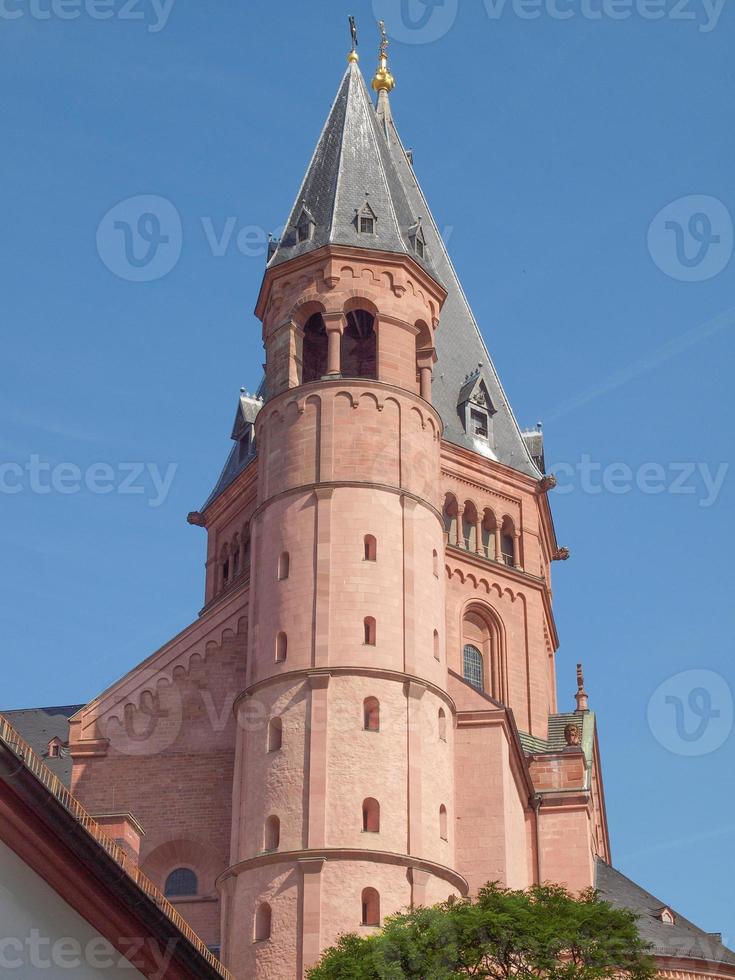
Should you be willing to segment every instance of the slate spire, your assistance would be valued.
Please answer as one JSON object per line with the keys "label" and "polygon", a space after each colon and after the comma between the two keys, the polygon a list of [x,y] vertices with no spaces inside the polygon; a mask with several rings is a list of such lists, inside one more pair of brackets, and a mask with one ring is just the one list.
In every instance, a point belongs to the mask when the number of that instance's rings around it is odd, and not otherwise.
{"label": "slate spire", "polygon": [[[284,233],[269,262],[271,267],[330,244],[408,254],[437,279],[429,258],[417,255],[412,236],[419,218],[410,205],[356,58],[352,55],[288,220]],[[360,214],[372,217],[372,232],[361,231]]]}

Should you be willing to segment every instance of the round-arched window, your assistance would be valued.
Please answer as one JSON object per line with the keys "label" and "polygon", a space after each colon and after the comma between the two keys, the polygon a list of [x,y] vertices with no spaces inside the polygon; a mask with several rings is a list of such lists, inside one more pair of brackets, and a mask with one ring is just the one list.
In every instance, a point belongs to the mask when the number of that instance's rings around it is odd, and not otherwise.
{"label": "round-arched window", "polygon": [[165,881],[164,892],[165,896],[169,898],[174,897],[193,896],[197,894],[198,886],[198,881],[195,872],[187,868],[177,868],[170,873]]}
{"label": "round-arched window", "polygon": [[465,680],[474,687],[482,691],[484,690],[484,681],[483,658],[482,654],[478,648],[471,644],[465,644],[463,651],[463,675]]}

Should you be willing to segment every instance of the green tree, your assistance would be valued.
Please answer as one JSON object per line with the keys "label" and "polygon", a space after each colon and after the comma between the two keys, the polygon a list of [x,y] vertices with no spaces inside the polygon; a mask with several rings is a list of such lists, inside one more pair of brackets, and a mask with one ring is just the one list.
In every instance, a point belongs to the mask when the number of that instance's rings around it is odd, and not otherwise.
{"label": "green tree", "polygon": [[430,980],[470,977],[498,980],[650,980],[656,971],[638,932],[634,913],[617,909],[601,900],[593,888],[575,897],[562,887],[553,885],[536,886],[524,892],[487,884],[475,900],[451,900],[431,908],[419,908],[387,918],[382,929],[362,938],[354,934],[342,936],[336,945],[326,951],[319,964],[308,973],[309,980],[398,980],[403,977]]}

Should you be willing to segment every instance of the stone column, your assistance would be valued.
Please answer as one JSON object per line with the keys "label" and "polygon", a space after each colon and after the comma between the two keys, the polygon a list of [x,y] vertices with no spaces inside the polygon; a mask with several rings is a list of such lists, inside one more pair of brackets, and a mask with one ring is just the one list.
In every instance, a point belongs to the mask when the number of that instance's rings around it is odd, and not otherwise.
{"label": "stone column", "polygon": [[515,528],[513,535],[513,566],[521,570],[522,564],[521,566],[520,546],[521,532]]}
{"label": "stone column", "polygon": [[502,547],[502,526],[497,522],[494,530],[495,542],[495,560],[500,561],[504,561]]}
{"label": "stone column", "polygon": [[476,539],[476,553],[480,555],[484,553],[482,537],[482,526],[483,520],[479,515],[475,523]]}
{"label": "stone column", "polygon": [[423,808],[422,801],[422,782],[423,778],[422,751],[424,730],[420,702],[426,690],[425,684],[415,681],[407,681],[405,687],[407,699],[408,745],[408,833],[407,850],[409,854],[420,855],[422,851]]}
{"label": "stone column", "polygon": [[463,523],[464,507],[460,505],[457,510],[456,539],[455,543],[458,548],[463,548],[464,544]]}
{"label": "stone column", "polygon": [[325,859],[321,857],[298,860],[298,866],[302,876],[302,934],[301,953],[302,961],[298,966],[298,975],[303,976],[307,970],[316,965],[320,957],[321,935],[321,874]]}
{"label": "stone column", "polygon": [[309,724],[308,819],[308,835],[307,846],[311,849],[324,847],[326,843],[326,792],[327,770],[327,726],[329,674],[311,674],[308,678],[308,684],[311,691],[310,700]]}
{"label": "stone column", "polygon": [[436,359],[436,354],[434,348],[428,348],[417,352],[417,366],[419,371],[420,383],[420,396],[431,403],[432,380],[433,364]]}
{"label": "stone column", "polygon": [[341,338],[344,331],[345,319],[342,312],[336,313],[324,313],[323,318],[327,334],[328,343],[327,364],[327,375],[335,376],[339,376],[341,372]]}
{"label": "stone column", "polygon": [[415,908],[426,905],[426,886],[430,878],[430,874],[425,871],[412,867],[409,870],[409,878],[412,886],[411,893],[411,902],[412,908]]}

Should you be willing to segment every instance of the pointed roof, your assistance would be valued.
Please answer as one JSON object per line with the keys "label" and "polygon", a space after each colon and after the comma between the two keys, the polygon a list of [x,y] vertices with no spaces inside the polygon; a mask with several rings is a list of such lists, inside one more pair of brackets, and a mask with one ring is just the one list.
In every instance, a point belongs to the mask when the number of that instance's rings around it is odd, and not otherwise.
{"label": "pointed roof", "polygon": [[663,921],[661,915],[662,910],[671,908],[598,857],[595,868],[595,886],[603,900],[618,908],[627,909],[637,913],[640,937],[652,945],[651,952],[660,956],[668,956],[689,959],[700,959],[712,962],[735,965],[735,953],[722,944],[720,933],[706,932],[674,911],[674,923]]}
{"label": "pointed roof", "polygon": [[[376,109],[356,61],[350,60],[295,201],[281,240],[275,243],[268,261],[268,269],[330,244],[364,248],[409,255],[448,292],[436,336],[437,363],[432,384],[432,401],[442,417],[445,439],[474,452],[479,452],[536,479],[542,475],[520,430],[438,228],[414,172],[412,159],[402,144],[393,119],[387,90],[379,91]],[[493,407],[493,448],[480,444],[465,429],[460,407],[467,377],[481,378]],[[242,470],[234,448],[205,507],[224,491]],[[360,234],[356,219],[366,204],[375,216],[375,234]],[[304,214],[313,223],[307,236],[300,242],[297,230]],[[413,242],[419,228],[425,242],[424,257],[418,255]],[[542,440],[541,433],[533,433],[536,444]],[[536,459],[544,458],[537,446]]]}
{"label": "pointed roof", "polygon": [[[416,252],[411,239],[424,214],[412,209],[377,117],[367,86],[356,62],[351,60],[343,78],[281,239],[268,263],[270,268],[329,244],[368,248],[409,255],[435,277],[429,253],[422,259]],[[359,233],[357,218],[362,211],[375,215],[374,234]],[[314,221],[310,237],[300,242],[297,230],[304,212]]]}
{"label": "pointed roof", "polygon": [[441,312],[436,338],[437,361],[432,388],[432,400],[443,419],[445,439],[476,452],[478,448],[471,435],[465,431],[458,408],[467,377],[476,371],[485,383],[493,408],[494,456],[502,463],[533,477],[541,475],[523,437],[437,225],[414,172],[413,163],[402,143],[393,118],[387,93],[381,91],[376,112],[381,132],[387,143],[411,209],[422,217],[422,228],[433,267],[448,295]]}

